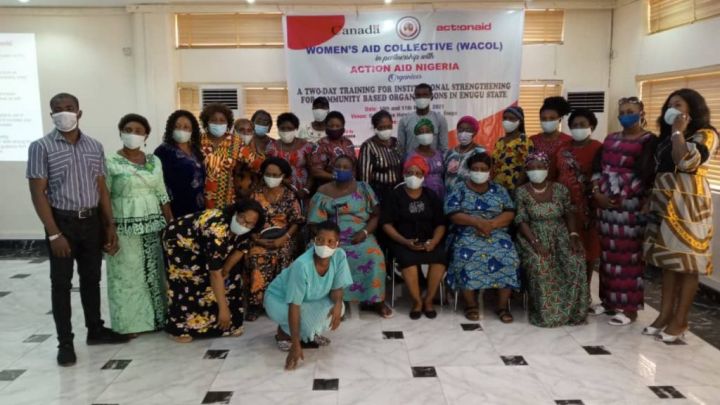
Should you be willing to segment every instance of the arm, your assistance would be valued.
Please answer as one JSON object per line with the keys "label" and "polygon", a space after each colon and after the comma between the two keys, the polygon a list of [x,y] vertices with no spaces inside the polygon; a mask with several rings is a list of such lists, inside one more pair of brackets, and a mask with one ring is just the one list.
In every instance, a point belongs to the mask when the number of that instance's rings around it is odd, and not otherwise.
{"label": "arm", "polygon": [[304,359],[303,353],[300,340],[300,305],[290,303],[288,306],[288,317],[291,339],[291,348],[286,359],[285,370],[292,370],[296,368],[300,359]]}
{"label": "arm", "polygon": [[231,316],[225,293],[224,277],[223,279],[222,271],[218,270],[209,271],[210,275],[210,281],[211,287],[215,296],[218,307],[217,323],[219,328],[222,330],[228,330],[230,326]]}
{"label": "arm", "polygon": [[365,228],[359,231],[354,234],[351,240],[352,244],[357,244],[361,243],[367,239],[369,235],[374,233],[378,226],[380,213],[379,207],[376,205],[373,209],[367,222]]}
{"label": "arm", "polygon": [[228,257],[223,265],[222,270],[222,274],[223,278],[227,278],[230,272],[240,261],[245,255],[245,251],[235,250]]}
{"label": "arm", "polygon": [[161,205],[161,209],[163,216],[168,224],[169,223],[174,219],[171,209],[169,201],[168,203],[166,203]]}
{"label": "arm", "polygon": [[99,205],[100,209],[101,219],[105,229],[105,243],[104,248],[105,252],[113,256],[119,249],[117,237],[112,211],[110,196],[105,180],[105,176],[98,176],[97,181],[97,185],[100,198]]}
{"label": "arm", "polygon": [[[56,223],[53,216],[51,207],[46,192],[49,181],[45,178],[30,178],[29,185],[32,202],[36,212],[43,225],[48,236],[57,235],[61,233],[59,228]],[[71,253],[70,245],[65,237],[62,235],[50,243],[52,253],[54,257],[65,258],[70,257]]]}
{"label": "arm", "polygon": [[318,180],[329,181],[333,179],[333,174],[325,170],[325,163],[322,158],[322,154],[319,149],[321,149],[316,145],[310,158],[310,174]]}
{"label": "arm", "polygon": [[438,113],[439,118],[438,133],[438,149],[444,152],[448,150],[449,141],[448,140],[448,126],[446,118],[442,114]]}
{"label": "arm", "polygon": [[341,288],[331,290],[330,295],[331,300],[333,301],[334,305],[330,312],[331,322],[330,327],[332,331],[336,330],[339,326],[342,320],[342,312],[344,304],[343,299],[343,289]]}
{"label": "arm", "polygon": [[434,250],[442,240],[445,234],[446,230],[445,225],[439,225],[434,230],[432,239],[426,243],[425,249],[429,252]]}

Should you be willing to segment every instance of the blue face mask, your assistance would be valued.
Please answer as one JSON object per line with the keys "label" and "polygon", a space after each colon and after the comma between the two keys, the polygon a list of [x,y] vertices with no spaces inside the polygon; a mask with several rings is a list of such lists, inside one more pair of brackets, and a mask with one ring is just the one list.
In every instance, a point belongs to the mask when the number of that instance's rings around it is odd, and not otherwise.
{"label": "blue face mask", "polygon": [[266,136],[269,130],[269,126],[268,126],[256,124],[254,126],[254,132],[259,136]]}
{"label": "blue face mask", "polygon": [[624,128],[628,128],[632,127],[640,121],[640,115],[639,113],[637,114],[632,114],[622,115],[618,117],[619,121],[623,127]]}
{"label": "blue face mask", "polygon": [[335,169],[334,172],[334,179],[338,182],[347,182],[353,179],[353,172],[350,170],[343,170]]}

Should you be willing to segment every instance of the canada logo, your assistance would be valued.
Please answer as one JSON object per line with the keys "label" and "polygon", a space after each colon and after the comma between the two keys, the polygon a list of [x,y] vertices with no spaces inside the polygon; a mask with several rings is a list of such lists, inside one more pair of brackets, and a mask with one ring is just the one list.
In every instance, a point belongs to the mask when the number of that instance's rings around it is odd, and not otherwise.
{"label": "canada logo", "polygon": [[421,28],[419,20],[414,17],[407,16],[398,20],[396,27],[396,31],[399,37],[404,40],[411,40],[416,38],[420,34]]}

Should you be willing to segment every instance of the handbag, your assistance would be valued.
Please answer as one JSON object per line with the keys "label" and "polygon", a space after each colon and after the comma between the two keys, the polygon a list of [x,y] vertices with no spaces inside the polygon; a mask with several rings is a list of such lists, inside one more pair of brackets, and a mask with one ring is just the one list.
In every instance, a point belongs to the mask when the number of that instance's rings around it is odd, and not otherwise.
{"label": "handbag", "polygon": [[271,240],[275,240],[280,238],[284,236],[288,231],[288,229],[282,227],[275,226],[269,227],[261,231],[259,235],[261,239]]}

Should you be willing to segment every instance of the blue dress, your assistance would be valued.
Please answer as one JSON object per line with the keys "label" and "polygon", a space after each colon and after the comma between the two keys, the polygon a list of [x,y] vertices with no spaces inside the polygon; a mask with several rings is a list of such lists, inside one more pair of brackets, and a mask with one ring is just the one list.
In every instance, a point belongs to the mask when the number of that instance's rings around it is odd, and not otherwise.
{"label": "blue dress", "polygon": [[171,199],[171,210],[175,218],[205,210],[204,188],[206,173],[203,161],[198,150],[194,155],[188,155],[175,145],[163,143],[156,148],[154,153],[162,161],[164,180],[168,193]]}
{"label": "blue dress", "polygon": [[300,336],[303,341],[310,341],[330,328],[331,319],[328,315],[334,304],[330,297],[331,290],[345,288],[352,284],[352,280],[346,255],[343,249],[338,248],[330,259],[330,265],[325,275],[321,276],[317,273],[313,259],[314,247],[311,247],[278,275],[270,284],[264,295],[264,306],[268,317],[278,324],[285,333],[290,334],[288,315],[289,304],[300,305]]}
{"label": "blue dress", "polygon": [[[448,284],[454,289],[484,289],[503,288],[520,289],[518,274],[519,257],[507,228],[494,229],[489,237],[478,236],[474,227],[453,225],[448,243],[450,262],[447,275]],[[486,219],[493,219],[505,211],[515,211],[515,206],[506,189],[496,183],[491,183],[488,190],[481,194],[470,189],[465,182],[458,182],[445,199],[445,213],[449,216],[455,213],[463,213]]]}

